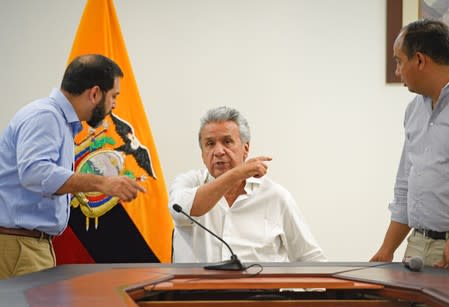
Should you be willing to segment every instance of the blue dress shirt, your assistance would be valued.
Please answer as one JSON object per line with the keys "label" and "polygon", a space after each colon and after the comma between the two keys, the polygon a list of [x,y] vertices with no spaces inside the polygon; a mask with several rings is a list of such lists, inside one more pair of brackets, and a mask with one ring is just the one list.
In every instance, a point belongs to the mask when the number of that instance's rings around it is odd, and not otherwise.
{"label": "blue dress shirt", "polygon": [[82,126],[72,105],[59,89],[54,89],[49,97],[32,102],[18,111],[0,137],[0,226],[10,228],[18,228],[35,229],[53,235],[59,234],[66,228],[69,216],[69,195],[55,195],[55,193],[73,173],[74,149],[74,136],[80,131]]}
{"label": "blue dress shirt", "polygon": [[392,220],[408,225],[413,228],[424,229],[444,232],[449,231],[449,84],[442,89],[440,96],[433,110],[431,98],[417,95],[409,105],[406,111],[404,124],[405,130],[405,141],[396,180],[394,201],[389,205]]}

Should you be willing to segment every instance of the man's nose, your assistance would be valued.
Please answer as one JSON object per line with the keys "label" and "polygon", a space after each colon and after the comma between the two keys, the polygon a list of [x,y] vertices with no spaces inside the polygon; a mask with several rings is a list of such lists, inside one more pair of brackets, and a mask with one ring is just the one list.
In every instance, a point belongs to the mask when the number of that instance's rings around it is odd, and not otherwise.
{"label": "man's nose", "polygon": [[214,149],[214,155],[219,156],[221,156],[225,154],[224,146],[223,146],[220,144],[216,144],[216,145]]}

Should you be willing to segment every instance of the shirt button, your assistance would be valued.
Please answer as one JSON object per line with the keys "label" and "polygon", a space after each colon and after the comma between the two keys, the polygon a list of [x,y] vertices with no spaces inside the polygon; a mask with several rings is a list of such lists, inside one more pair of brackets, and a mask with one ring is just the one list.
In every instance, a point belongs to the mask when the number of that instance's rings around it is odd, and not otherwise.
{"label": "shirt button", "polygon": [[433,126],[435,124],[432,122],[430,122],[430,126]]}
{"label": "shirt button", "polygon": [[429,151],[429,147],[427,147],[424,149],[426,153],[427,152]]}

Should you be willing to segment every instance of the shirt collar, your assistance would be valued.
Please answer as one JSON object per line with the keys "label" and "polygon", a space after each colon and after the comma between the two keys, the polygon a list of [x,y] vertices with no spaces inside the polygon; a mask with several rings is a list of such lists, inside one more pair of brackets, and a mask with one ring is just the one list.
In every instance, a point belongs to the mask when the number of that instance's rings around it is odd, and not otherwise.
{"label": "shirt collar", "polygon": [[54,88],[50,94],[50,98],[52,98],[55,102],[57,106],[59,106],[66,120],[71,126],[74,133],[75,134],[79,133],[82,129],[82,125],[74,109],[72,104],[70,102],[62,92],[61,90]]}
{"label": "shirt collar", "polygon": [[449,90],[449,83],[447,83],[442,89],[440,95],[440,97],[442,97],[448,94]]}
{"label": "shirt collar", "polygon": [[[440,101],[442,97],[446,96],[449,92],[449,83],[447,83],[441,90],[439,98]],[[429,98],[431,101],[431,98],[430,97],[426,97]]]}
{"label": "shirt collar", "polygon": [[251,177],[246,179],[245,192],[249,195],[253,193],[255,189],[259,187],[261,183],[262,179],[260,178]]}

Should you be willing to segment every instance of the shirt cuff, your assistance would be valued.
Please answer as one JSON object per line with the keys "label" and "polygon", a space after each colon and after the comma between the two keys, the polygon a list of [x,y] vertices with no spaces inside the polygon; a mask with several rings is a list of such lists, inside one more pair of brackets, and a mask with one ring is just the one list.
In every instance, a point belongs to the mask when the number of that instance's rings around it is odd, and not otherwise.
{"label": "shirt cuff", "polygon": [[42,181],[42,188],[43,194],[45,197],[49,197],[53,196],[56,192],[74,173],[73,171],[66,169],[62,167],[57,167],[52,171],[51,175]]}
{"label": "shirt cuff", "polygon": [[399,203],[393,202],[389,204],[389,209],[391,213],[391,220],[399,223],[408,225],[407,205],[406,203]]}

